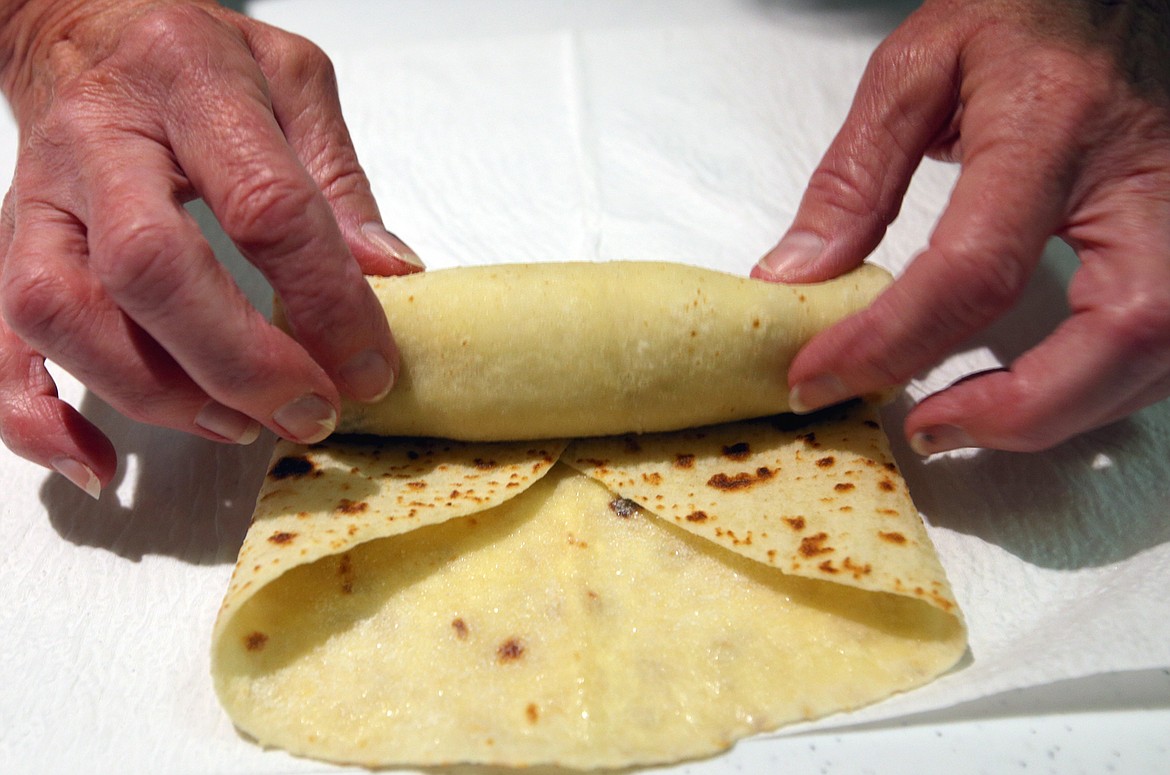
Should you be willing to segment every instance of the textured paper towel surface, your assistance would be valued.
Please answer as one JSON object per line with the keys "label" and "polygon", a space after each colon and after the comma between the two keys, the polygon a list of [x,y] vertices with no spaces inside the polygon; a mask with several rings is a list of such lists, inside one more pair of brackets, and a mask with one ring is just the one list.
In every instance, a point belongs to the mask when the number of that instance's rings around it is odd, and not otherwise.
{"label": "textured paper towel surface", "polygon": [[[429,41],[371,49],[332,49],[351,129],[387,221],[434,266],[495,261],[665,259],[745,272],[786,226],[811,168],[847,109],[852,88],[878,35],[866,27],[843,28],[771,8],[758,19],[594,29],[471,35],[457,42]],[[66,379],[62,388],[114,438],[124,457],[119,479],[99,504],[5,452],[0,453],[0,478],[6,493],[0,524],[0,590],[0,759],[22,771],[316,771],[320,766],[261,751],[239,738],[215,703],[207,673],[207,637],[267,459],[266,443],[238,450],[129,425]],[[829,723],[849,724],[946,707],[1013,688],[1102,672],[1170,666],[1170,407],[1164,404],[1042,455],[975,454],[918,461],[902,446],[896,450],[969,619],[972,656],[960,669],[925,689]],[[971,370],[1007,361],[1050,328],[1062,313],[1061,290],[1073,260],[1054,248],[1027,294],[1026,307],[909,389],[913,398]],[[922,244],[952,182],[952,170],[927,164],[917,179],[899,220],[875,258],[895,270]],[[687,765],[687,772],[722,771],[719,761]],[[252,273],[244,279],[258,301],[267,297]],[[887,419],[895,430],[903,407],[894,406]],[[16,139],[6,126],[5,154]]]}

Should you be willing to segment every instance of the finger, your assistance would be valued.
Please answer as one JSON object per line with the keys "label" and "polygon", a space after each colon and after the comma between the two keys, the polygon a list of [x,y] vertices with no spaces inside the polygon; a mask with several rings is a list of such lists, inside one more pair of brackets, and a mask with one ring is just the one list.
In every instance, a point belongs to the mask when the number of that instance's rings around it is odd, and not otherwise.
{"label": "finger", "polygon": [[[168,172],[170,164],[153,143],[122,138],[119,151],[137,160],[135,165],[91,180],[88,205],[90,268],[115,304],[165,350],[168,357],[193,383],[181,394],[188,400],[176,408],[179,417],[216,430],[245,432],[253,438],[257,429],[239,423],[238,413],[256,419],[283,436],[305,442],[315,442],[332,431],[337,405],[336,390],[327,375],[291,338],[271,325],[249,302],[216,259],[194,220],[177,202]],[[189,400],[195,392],[215,399],[216,405],[193,412]],[[115,360],[97,360],[87,355],[94,363],[119,363]],[[180,378],[171,374],[167,380],[174,384]]]}
{"label": "finger", "polygon": [[[163,118],[179,164],[240,250],[263,272],[281,298],[293,335],[344,394],[360,400],[375,400],[390,390],[398,359],[384,314],[345,242],[327,201],[285,140],[263,88],[264,80],[247,48],[241,43],[224,46],[213,71],[176,74],[176,86]],[[195,71],[209,67],[204,56],[174,58]],[[188,42],[202,48],[207,42],[199,38]],[[329,394],[318,389],[316,397],[329,399]]]}
{"label": "finger", "polygon": [[342,113],[333,65],[323,51],[309,41],[257,22],[244,29],[247,40],[270,86],[270,97],[275,116],[289,143],[330,204],[342,234],[365,274],[398,275],[421,270],[424,266],[415,252],[400,239],[385,228],[368,180],[361,166]]}
{"label": "finger", "polygon": [[[1071,231],[1081,263],[1068,288],[1072,317],[1001,373],[978,376],[928,398],[907,417],[906,430],[914,447],[923,455],[969,445],[1021,451],[1044,449],[1084,431],[1106,425],[1170,395],[1170,267],[1165,258],[1166,245],[1170,244],[1170,204],[1160,197],[1146,197],[1143,180],[1115,160],[1113,180],[1096,186],[1094,196],[1082,203]],[[1142,167],[1165,165],[1166,153],[1159,148],[1134,147],[1134,156]]]}
{"label": "finger", "polygon": [[116,453],[112,444],[100,430],[65,402],[59,399],[55,385],[44,364],[44,360],[13,333],[4,323],[0,321],[0,438],[15,454],[59,473],[92,497],[98,498],[103,487],[109,484],[116,471]]}
{"label": "finger", "polygon": [[1102,309],[1073,316],[1046,340],[1016,360],[1009,369],[971,378],[926,399],[907,416],[905,429],[913,449],[923,455],[965,447],[980,447],[1016,451],[1044,450],[1085,431],[1105,425],[1165,396],[1170,384],[1165,354],[1170,353],[1170,335],[1162,334],[1159,342],[1136,340],[1132,335],[1134,325],[1115,310]]}
{"label": "finger", "polygon": [[866,68],[844,124],[813,173],[790,228],[777,245],[753,268],[753,277],[785,282],[810,282],[829,279],[860,263],[877,245],[896,216],[912,175],[926,152],[948,128],[957,103],[957,62],[941,53],[950,49],[936,44],[933,30],[918,30],[913,18],[878,48]]}
{"label": "finger", "polygon": [[249,443],[259,435],[258,423],[210,399],[159,345],[121,312],[98,281],[82,264],[86,249],[84,230],[75,219],[46,205],[27,205],[23,208],[5,260],[3,298],[4,316],[9,329],[40,356],[46,354],[121,413],[136,420],[192,432],[215,440]]}
{"label": "finger", "polygon": [[876,393],[902,383],[941,358],[1012,305],[1033,270],[1047,240],[1063,217],[1063,204],[1068,198],[1065,176],[1052,172],[1064,162],[1055,152],[1052,159],[1042,159],[1029,139],[997,134],[968,133],[968,157],[951,197],[927,248],[870,307],[816,336],[795,358],[789,373],[792,405],[807,412],[854,396]]}
{"label": "finger", "polygon": [[[93,498],[99,497],[103,486],[111,481],[116,469],[116,452],[107,437],[94,425],[58,397],[55,383],[45,367],[44,359],[15,334],[0,317],[0,440],[17,455],[50,469],[55,470]],[[7,264],[15,227],[15,195],[11,189],[6,195],[0,213],[0,254]]]}

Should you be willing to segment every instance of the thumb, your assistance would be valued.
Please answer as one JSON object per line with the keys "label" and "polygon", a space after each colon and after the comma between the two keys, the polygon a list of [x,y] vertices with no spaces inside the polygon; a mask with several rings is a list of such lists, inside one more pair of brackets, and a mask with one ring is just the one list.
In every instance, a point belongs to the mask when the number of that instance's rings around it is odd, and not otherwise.
{"label": "thumb", "polygon": [[860,263],[877,245],[897,213],[916,166],[943,130],[947,129],[957,103],[957,62],[946,53],[949,49],[923,29],[919,35],[913,17],[877,48],[866,68],[845,121],[811,177],[791,227],[775,247],[764,255],[752,272],[753,277],[776,282],[814,282],[832,278]]}
{"label": "thumb", "polygon": [[269,83],[272,107],[288,141],[329,202],[344,239],[365,274],[398,275],[423,270],[423,263],[412,249],[384,226],[368,180],[359,162],[342,113],[333,66],[326,54],[308,40],[256,23],[249,31],[249,43]]}

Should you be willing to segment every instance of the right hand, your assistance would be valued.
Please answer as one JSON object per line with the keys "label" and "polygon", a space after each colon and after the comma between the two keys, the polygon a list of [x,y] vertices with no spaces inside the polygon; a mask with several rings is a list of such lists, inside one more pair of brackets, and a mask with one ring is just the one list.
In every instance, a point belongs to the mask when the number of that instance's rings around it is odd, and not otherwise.
{"label": "right hand", "polygon": [[[58,397],[44,360],[53,360],[121,413],[133,419],[228,442],[249,443],[264,426],[293,441],[314,443],[333,431],[342,397],[374,401],[391,388],[398,357],[381,308],[361,275],[407,273],[422,268],[412,251],[386,231],[342,118],[331,65],[323,52],[302,39],[201,0],[126,0],[115,4],[80,0],[33,0],[0,5],[4,85],[21,131],[16,173],[0,214],[3,321],[0,325],[0,436],[15,453],[60,472],[95,497],[116,470],[116,452],[104,434]],[[202,196],[241,252],[267,276],[287,312],[293,337],[278,330],[248,304],[182,205]]]}

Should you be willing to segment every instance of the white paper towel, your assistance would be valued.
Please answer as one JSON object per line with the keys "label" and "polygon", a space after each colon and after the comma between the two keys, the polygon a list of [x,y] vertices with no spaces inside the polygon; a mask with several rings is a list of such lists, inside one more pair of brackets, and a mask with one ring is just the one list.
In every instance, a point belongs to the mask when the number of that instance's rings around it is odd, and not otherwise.
{"label": "white paper towel", "polygon": [[[769,6],[752,20],[640,22],[636,25],[472,35],[456,42],[432,41],[365,49],[331,49],[351,129],[387,221],[432,267],[500,261],[666,259],[744,272],[786,227],[810,170],[847,110],[853,87],[877,38],[872,30],[834,27]],[[64,394],[78,401],[117,442],[125,461],[116,486],[99,504],[5,452],[0,454],[0,483],[7,492],[0,521],[0,590],[0,761],[20,771],[318,771],[323,766],[261,751],[237,735],[215,702],[206,669],[209,632],[267,460],[267,443],[239,450],[130,425],[64,378]],[[852,725],[940,708],[1011,689],[1097,673],[1170,666],[1170,405],[1164,403],[1042,455],[970,454],[920,461],[901,445],[897,453],[967,615],[971,632],[971,659],[934,685],[821,725]],[[1018,312],[909,388],[918,396],[970,370],[1004,362],[1044,334],[1062,313],[1061,288],[1073,265],[1067,253],[1052,249]],[[922,245],[954,179],[952,169],[927,163],[876,260],[896,270]],[[723,772],[723,759],[678,768],[679,772]],[[265,298],[262,285],[249,273],[245,279],[257,300]],[[895,433],[903,407],[894,406],[888,416]],[[220,236],[221,255],[239,263]]]}

